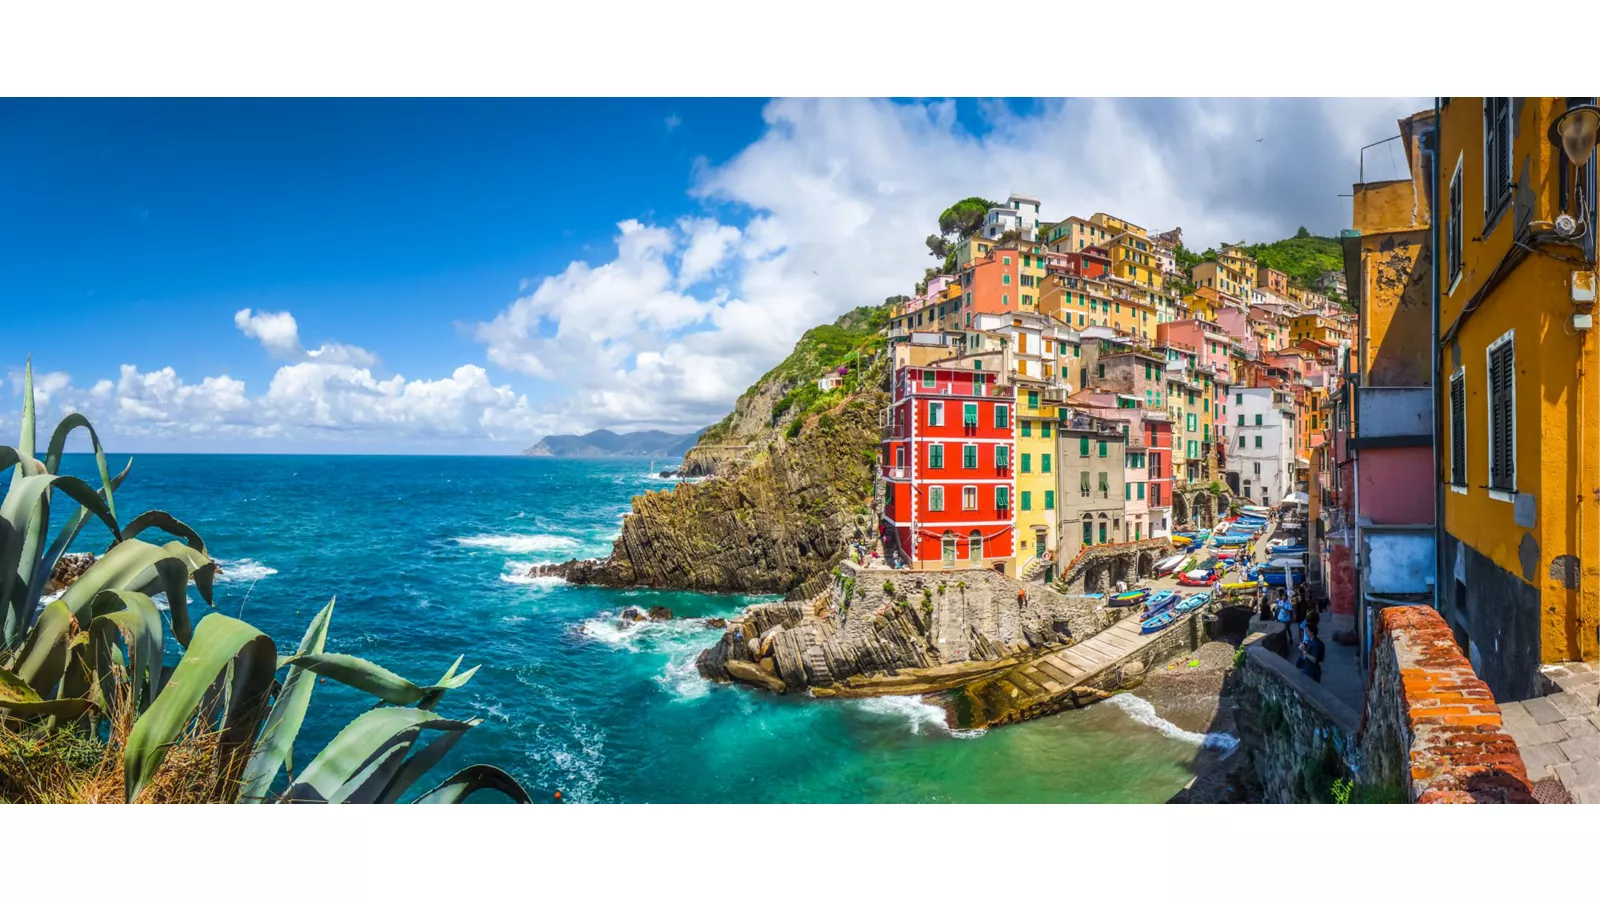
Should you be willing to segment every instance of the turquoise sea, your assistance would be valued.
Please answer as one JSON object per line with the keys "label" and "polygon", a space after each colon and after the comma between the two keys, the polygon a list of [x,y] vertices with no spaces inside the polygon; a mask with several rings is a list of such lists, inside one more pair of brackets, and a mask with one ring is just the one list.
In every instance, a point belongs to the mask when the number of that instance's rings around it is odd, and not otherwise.
{"label": "turquoise sea", "polygon": [[[521,574],[533,562],[605,555],[634,494],[671,486],[649,475],[647,462],[454,457],[150,455],[138,457],[116,501],[124,520],[145,509],[163,508],[198,529],[226,570],[215,591],[219,610],[239,614],[291,651],[319,606],[338,596],[328,649],[367,657],[422,684],[438,679],[458,653],[482,668],[468,686],[446,697],[438,712],[484,720],[435,772],[439,778],[471,762],[495,763],[517,776],[538,797],[584,802],[1163,802],[1188,781],[1200,737],[1153,719],[1130,704],[1109,704],[981,734],[951,734],[938,711],[914,698],[820,701],[703,682],[693,670],[693,656],[718,637],[697,618],[730,615],[753,597],[581,588]],[[318,686],[295,756],[307,761],[339,728],[370,705],[367,697],[330,681]],[[625,627],[616,616],[627,605],[669,605],[680,619]],[[102,550],[106,534],[86,529],[74,550]],[[67,470],[91,478],[92,460],[72,457]]]}

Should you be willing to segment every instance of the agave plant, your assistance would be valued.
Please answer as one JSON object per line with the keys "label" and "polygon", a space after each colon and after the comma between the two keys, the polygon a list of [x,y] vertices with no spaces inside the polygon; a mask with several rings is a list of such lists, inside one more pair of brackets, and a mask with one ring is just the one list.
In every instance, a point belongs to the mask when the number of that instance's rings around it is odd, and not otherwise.
{"label": "agave plant", "polygon": [[[120,526],[113,495],[132,465],[111,477],[98,435],[84,416],[71,413],[56,428],[43,461],[36,459],[31,364],[25,375],[22,435],[16,448],[0,446],[0,474],[10,468],[12,477],[0,507],[0,602],[5,624],[0,636],[0,728],[74,729],[107,740],[112,722],[132,723],[121,743],[124,800],[135,803],[158,775],[165,757],[190,734],[204,733],[209,776],[227,787],[217,797],[245,802],[398,802],[479,720],[446,719],[432,710],[447,692],[468,683],[477,668],[458,673],[461,658],[435,683],[421,686],[367,660],[324,650],[335,601],[317,613],[295,653],[282,657],[270,637],[241,620],[215,612],[192,624],[187,603],[190,583],[209,606],[216,567],[198,533],[165,511],[149,511]],[[302,769],[295,773],[291,754],[319,677],[329,678],[374,696],[375,707],[354,719]],[[60,595],[41,605],[54,566],[92,515],[109,528],[114,543]],[[525,803],[529,796],[509,774],[491,766],[475,765],[459,771],[419,798],[422,803],[454,803],[486,788]],[[80,428],[89,433],[101,486],[59,473],[67,437]],[[47,546],[52,507],[60,494],[77,507]],[[165,666],[167,624],[182,653],[174,667]],[[152,530],[176,539],[158,545],[139,538]],[[152,598],[166,597],[166,618]],[[273,788],[287,768],[285,787]]]}

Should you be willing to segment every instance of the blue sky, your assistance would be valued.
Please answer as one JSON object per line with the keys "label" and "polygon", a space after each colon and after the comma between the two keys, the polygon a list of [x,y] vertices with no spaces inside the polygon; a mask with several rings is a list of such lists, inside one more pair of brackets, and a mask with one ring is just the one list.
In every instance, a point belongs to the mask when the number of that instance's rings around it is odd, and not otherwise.
{"label": "blue sky", "polygon": [[1191,244],[1280,237],[1302,224],[1324,233],[1343,226],[1356,146],[1387,136],[1420,101],[1062,101],[434,100],[0,101],[0,300],[29,311],[0,329],[0,427],[13,428],[22,360],[32,353],[46,419],[80,408],[125,450],[514,452],[544,434],[600,427],[693,429],[721,417],[747,383],[780,359],[802,331],[856,305],[907,291],[929,261],[921,244],[940,208],[965,195],[1039,194],[1048,217],[1111,211],[1154,228],[1184,227]]}

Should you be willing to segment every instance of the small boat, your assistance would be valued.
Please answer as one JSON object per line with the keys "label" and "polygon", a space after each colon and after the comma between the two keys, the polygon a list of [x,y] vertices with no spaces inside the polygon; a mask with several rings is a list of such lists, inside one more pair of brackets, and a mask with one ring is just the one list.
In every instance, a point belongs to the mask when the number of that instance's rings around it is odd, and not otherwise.
{"label": "small boat", "polygon": [[1106,604],[1111,607],[1123,607],[1135,605],[1145,600],[1149,594],[1149,589],[1138,589],[1112,595],[1111,599]]}
{"label": "small boat", "polygon": [[1176,604],[1172,609],[1179,614],[1186,614],[1199,608],[1211,600],[1211,592],[1203,591],[1191,595]]}
{"label": "small boat", "polygon": [[1179,536],[1173,536],[1171,539],[1172,544],[1176,547],[1184,547],[1194,543],[1191,538]]}
{"label": "small boat", "polygon": [[1289,554],[1302,554],[1306,553],[1308,549],[1306,545],[1295,545],[1293,546],[1283,545],[1277,546],[1269,546],[1268,551],[1272,555]]}
{"label": "small boat", "polygon": [[1174,605],[1181,597],[1176,591],[1165,590],[1146,601],[1146,608],[1141,614],[1141,620],[1148,619],[1163,612]]}
{"label": "small boat", "polygon": [[[1286,586],[1289,579],[1281,569],[1268,568],[1261,574],[1260,578],[1266,585],[1279,587]],[[1305,574],[1303,570],[1293,570],[1293,585],[1301,585],[1305,580]]]}
{"label": "small boat", "polygon": [[1172,624],[1178,617],[1177,611],[1169,609],[1143,621],[1140,627],[1141,634],[1149,634],[1157,632]]}
{"label": "small boat", "polygon": [[1245,581],[1224,583],[1219,586],[1220,590],[1227,592],[1236,592],[1240,591],[1253,590],[1260,587],[1260,582],[1253,580]]}
{"label": "small boat", "polygon": [[1186,554],[1178,554],[1161,560],[1156,563],[1154,571],[1158,577],[1166,576],[1177,570],[1180,565],[1188,558]]}
{"label": "small boat", "polygon": [[1259,517],[1263,517],[1270,514],[1271,510],[1267,507],[1251,505],[1246,505],[1241,507],[1242,512],[1246,514],[1253,514]]}

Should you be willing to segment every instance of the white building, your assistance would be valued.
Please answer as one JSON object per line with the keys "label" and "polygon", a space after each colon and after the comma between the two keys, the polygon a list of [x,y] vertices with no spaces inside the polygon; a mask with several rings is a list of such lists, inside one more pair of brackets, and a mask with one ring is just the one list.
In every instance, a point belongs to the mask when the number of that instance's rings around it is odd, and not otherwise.
{"label": "white building", "polygon": [[1286,391],[1270,388],[1232,388],[1228,411],[1229,421],[1226,469],[1229,488],[1248,503],[1270,506],[1275,505],[1294,489],[1293,471],[1296,435],[1294,405]]}
{"label": "white building", "polygon": [[1001,352],[1006,360],[1006,370],[1009,374],[1070,387],[1072,360],[1077,357],[1074,349],[1079,343],[1079,334],[1050,317],[1032,313],[1014,313],[1009,315],[991,314],[976,314],[968,331],[967,353]]}
{"label": "white building", "polygon": [[984,234],[988,239],[996,240],[1007,231],[1016,231],[1023,241],[1036,241],[1040,223],[1040,201],[1035,198],[1012,193],[1004,206],[990,208],[985,219]]}

